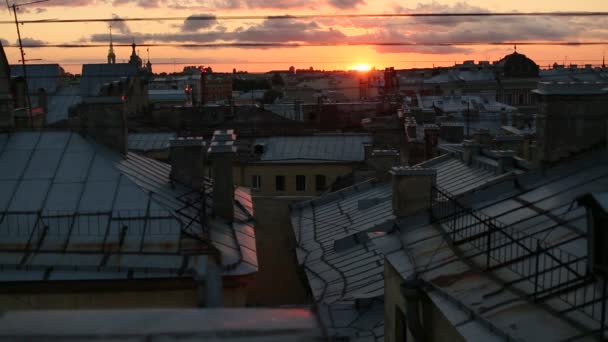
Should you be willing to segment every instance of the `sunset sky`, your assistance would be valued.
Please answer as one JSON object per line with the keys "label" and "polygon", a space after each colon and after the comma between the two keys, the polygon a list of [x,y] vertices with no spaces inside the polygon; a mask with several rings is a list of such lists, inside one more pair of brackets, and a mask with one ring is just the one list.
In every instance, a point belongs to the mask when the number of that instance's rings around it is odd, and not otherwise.
{"label": "sunset sky", "polygon": [[[508,17],[458,18],[325,18],[274,20],[157,21],[113,23],[114,42],[129,43],[134,39],[138,43],[296,43],[312,44],[377,42],[446,43],[471,42],[579,41],[608,41],[608,17],[541,17]],[[358,0],[155,0],[51,0],[46,3],[28,6],[19,13],[21,20],[150,17],[187,17],[193,15],[278,15],[423,12],[608,11],[608,0],[566,0],[474,0],[465,2],[448,0],[427,1]],[[363,63],[380,68],[391,66],[399,68],[448,65],[465,60],[496,60],[513,50],[513,46],[343,46],[325,47],[274,48],[194,48],[150,47],[150,57],[156,71],[180,71],[182,64],[210,65],[216,71],[246,70],[254,72],[288,68],[291,64],[301,69],[311,66],[317,69],[350,69]],[[106,44],[109,36],[107,23],[27,24],[21,26],[24,43],[43,44]],[[542,67],[557,62],[600,64],[607,45],[589,46],[519,46],[518,51],[535,59]],[[27,59],[42,59],[44,63],[59,63],[72,72],[79,72],[81,63],[104,63],[107,49],[101,48],[26,48]],[[0,38],[5,46],[16,44],[15,25],[2,24]],[[116,47],[117,61],[127,60],[130,54],[130,47]],[[16,47],[6,47],[10,63],[16,63],[19,59]],[[0,20],[12,20],[12,13],[2,8]],[[146,60],[146,48],[140,48],[140,56]]]}

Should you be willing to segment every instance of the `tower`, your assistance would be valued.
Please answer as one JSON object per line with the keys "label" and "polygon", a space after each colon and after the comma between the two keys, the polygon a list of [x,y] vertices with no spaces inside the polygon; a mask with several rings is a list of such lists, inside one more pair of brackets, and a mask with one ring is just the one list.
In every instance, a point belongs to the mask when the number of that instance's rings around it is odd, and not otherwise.
{"label": "tower", "polygon": [[134,41],[133,40],[132,47],[132,53],[130,57],[129,63],[131,64],[135,64],[136,65],[141,69],[142,65],[142,60],[138,55],[136,52],[136,45]]}
{"label": "tower", "polygon": [[146,66],[147,72],[152,73],[152,63],[150,61],[149,48],[147,48],[147,61]]}
{"label": "tower", "polygon": [[107,58],[108,62],[108,64],[115,64],[116,62],[116,56],[113,49],[112,32],[112,27],[110,24],[109,28],[110,32],[110,43],[109,50]]}

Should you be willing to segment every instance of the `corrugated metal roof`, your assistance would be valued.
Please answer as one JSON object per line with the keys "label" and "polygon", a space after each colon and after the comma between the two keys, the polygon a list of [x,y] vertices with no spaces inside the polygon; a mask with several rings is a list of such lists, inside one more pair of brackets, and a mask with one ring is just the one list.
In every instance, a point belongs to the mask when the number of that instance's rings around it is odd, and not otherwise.
{"label": "corrugated metal roof", "polygon": [[264,145],[264,152],[261,156],[260,160],[266,162],[305,161],[318,161],[325,162],[330,161],[341,162],[360,162],[365,160],[364,147],[364,143],[370,143],[372,139],[371,135],[363,134],[358,135],[341,134],[335,135],[296,136],[261,138],[255,140],[254,145]]}
{"label": "corrugated metal roof", "polygon": [[[396,218],[393,213],[392,204],[392,183],[377,183],[370,181],[306,202],[295,205],[292,210],[292,223],[297,243],[296,251],[298,260],[305,269],[311,289],[316,300],[329,306],[338,305],[344,310],[344,304],[363,298],[383,297],[384,289],[384,255],[401,250],[401,243],[386,233],[393,230]],[[437,183],[441,186],[448,188],[455,193],[459,194],[500,179],[492,172],[467,165],[450,154],[421,164],[423,166],[437,169]],[[384,317],[382,312],[372,318],[367,318],[366,321],[372,320],[381,325]],[[361,232],[366,233],[369,239],[345,239]],[[350,331],[341,329],[330,320],[324,323],[342,333]],[[356,316],[363,313],[352,307],[351,314]],[[336,241],[341,247],[339,252],[335,248]]]}
{"label": "corrugated metal roof", "polygon": [[[136,277],[156,272],[178,275],[185,264],[181,252],[186,249],[204,256],[209,251],[204,246],[186,237],[184,231],[197,236],[202,230],[200,215],[201,199],[197,192],[170,181],[170,166],[130,152],[126,158],[91,142],[73,132],[15,133],[0,142],[0,219],[0,264],[9,269],[15,266],[30,266],[31,271],[42,268],[44,277],[73,279],[88,273],[104,278],[111,276],[120,277],[125,275],[124,269],[132,269]],[[245,208],[250,205],[250,200],[242,205],[234,205],[237,221],[232,226],[218,219],[210,219],[205,227],[209,230],[213,245],[221,250],[226,274],[248,274],[257,271],[255,237],[250,216]],[[15,271],[13,280],[32,278],[30,271]],[[91,254],[91,260],[68,255],[83,252]],[[212,208],[210,201],[212,186],[207,184],[207,208]],[[239,199],[247,199],[247,194],[238,189]],[[198,261],[190,257],[189,262],[194,266]],[[61,263],[66,263],[66,269],[61,268]]]}
{"label": "corrugated metal roof", "polygon": [[176,133],[132,133],[128,135],[128,149],[131,151],[156,151],[165,150],[169,149],[170,145],[170,141],[176,137]]}

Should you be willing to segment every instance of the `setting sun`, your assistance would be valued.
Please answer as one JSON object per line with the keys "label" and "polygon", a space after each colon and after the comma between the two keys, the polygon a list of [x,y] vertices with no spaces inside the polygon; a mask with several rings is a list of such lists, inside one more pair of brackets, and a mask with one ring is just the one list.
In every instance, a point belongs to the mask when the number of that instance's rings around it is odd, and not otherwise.
{"label": "setting sun", "polygon": [[358,64],[354,66],[353,65],[352,69],[358,71],[367,71],[371,70],[371,66],[367,64]]}

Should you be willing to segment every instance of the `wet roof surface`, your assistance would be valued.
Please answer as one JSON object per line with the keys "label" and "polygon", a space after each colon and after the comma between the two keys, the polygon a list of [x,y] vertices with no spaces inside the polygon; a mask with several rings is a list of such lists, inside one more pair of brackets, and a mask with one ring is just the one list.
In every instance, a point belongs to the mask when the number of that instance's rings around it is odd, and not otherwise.
{"label": "wet roof surface", "polygon": [[[366,182],[344,190],[326,195],[312,201],[298,204],[292,209],[292,222],[298,245],[296,251],[298,260],[304,267],[315,299],[328,307],[327,312],[334,312],[334,316],[329,315],[320,315],[334,336],[348,336],[365,340],[373,336],[378,340],[383,340],[383,334],[378,333],[378,327],[383,326],[384,314],[383,310],[376,310],[384,293],[384,255],[401,250],[401,242],[388,234],[395,226],[395,217],[392,208],[392,183],[382,183]],[[455,156],[447,155],[422,164],[437,169],[437,183],[456,193],[463,193],[498,179],[494,172],[466,165]],[[354,303],[364,298],[375,298],[376,302],[365,310],[356,308]],[[359,317],[360,319],[347,320],[348,317]]]}
{"label": "wet roof surface", "polygon": [[[130,269],[135,276],[149,277],[151,273],[176,275],[186,261],[180,251],[192,249],[203,255],[208,253],[209,249],[185,237],[184,232],[196,235],[202,231],[200,217],[201,199],[199,193],[177,184],[170,184],[170,166],[130,152],[125,159],[119,154],[89,141],[74,133],[64,132],[31,133],[0,135],[0,264],[9,268],[22,267],[14,272],[0,272],[0,280],[26,280],[125,277]],[[250,215],[251,202],[249,192],[239,188],[235,197],[244,203],[235,206],[235,221],[231,226],[218,219],[210,220],[207,226],[213,245],[222,252],[225,274],[248,274],[257,271],[255,236]],[[212,208],[210,201],[212,187],[209,183],[207,192],[208,208]],[[189,258],[194,268],[197,258]],[[86,252],[87,257],[73,257]],[[30,271],[23,271],[23,266],[30,266]]]}

